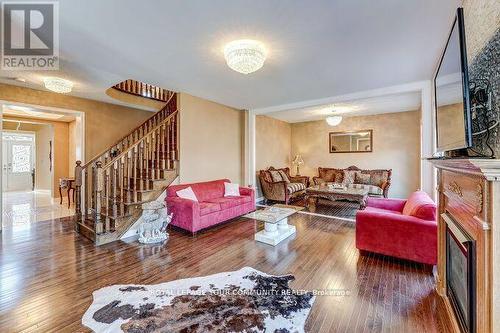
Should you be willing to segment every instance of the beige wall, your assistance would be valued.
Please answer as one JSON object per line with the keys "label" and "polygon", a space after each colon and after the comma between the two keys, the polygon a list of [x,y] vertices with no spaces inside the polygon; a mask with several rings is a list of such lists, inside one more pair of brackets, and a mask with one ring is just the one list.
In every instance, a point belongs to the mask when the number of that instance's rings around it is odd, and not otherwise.
{"label": "beige wall", "polygon": [[[268,167],[272,166],[276,168],[291,167],[291,137],[292,133],[291,128],[291,124],[286,122],[275,119],[267,116],[260,115],[255,118],[255,139],[256,143],[255,150],[255,162],[257,174],[259,170],[267,169]],[[257,197],[261,197],[260,183],[257,177],[255,182],[257,189]]]}
{"label": "beige wall", "polygon": [[291,124],[272,118],[265,116],[256,116],[255,127],[256,152],[255,161],[257,170],[265,169],[271,166],[278,168],[291,166]]}
{"label": "beige wall", "polygon": [[76,163],[77,158],[76,158],[77,136],[77,129],[76,120],[72,121],[72,122],[68,123],[68,144],[69,148],[68,157],[68,173],[69,177],[74,177],[74,170]]}
{"label": "beige wall", "polygon": [[[333,127],[329,126],[324,120],[292,124],[292,155],[301,154],[305,163],[301,169],[301,174],[313,177],[317,175],[317,166],[343,168],[354,165],[364,169],[393,169],[392,184],[388,196],[404,198],[419,187],[420,179],[420,111],[407,112],[393,113],[369,116],[351,117],[345,117],[340,125]],[[373,128],[373,153],[329,153],[329,132],[357,130],[365,130]]]}
{"label": "beige wall", "polygon": [[67,109],[85,113],[85,154],[87,161],[114,143],[152,115],[152,112],[97,101],[44,91],[3,84],[0,84],[0,99],[5,101],[30,104]]}
{"label": "beige wall", "polygon": [[53,167],[54,173],[53,186],[53,190],[52,197],[59,197],[59,179],[70,175],[69,166],[69,127],[68,123],[57,122],[53,122],[54,129],[53,152]]}
{"label": "beige wall", "polygon": [[180,182],[184,183],[228,178],[233,182],[243,184],[243,163],[242,165],[244,146],[244,112],[239,110],[183,93],[180,93],[178,98],[180,114]]}
{"label": "beige wall", "polygon": [[45,124],[39,124],[39,129],[36,133],[36,166],[35,183],[36,189],[52,191],[53,173],[50,168],[50,161],[49,157],[50,147],[50,141],[53,141],[54,133],[54,129],[53,125]]}

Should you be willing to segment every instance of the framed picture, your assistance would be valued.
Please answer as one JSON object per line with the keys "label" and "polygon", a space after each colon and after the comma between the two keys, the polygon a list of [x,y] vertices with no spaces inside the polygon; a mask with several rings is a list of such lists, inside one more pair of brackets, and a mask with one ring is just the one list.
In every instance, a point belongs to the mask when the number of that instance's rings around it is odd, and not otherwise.
{"label": "framed picture", "polygon": [[348,153],[369,152],[373,152],[373,130],[368,130],[351,131],[341,132],[329,132],[329,149],[330,153]]}

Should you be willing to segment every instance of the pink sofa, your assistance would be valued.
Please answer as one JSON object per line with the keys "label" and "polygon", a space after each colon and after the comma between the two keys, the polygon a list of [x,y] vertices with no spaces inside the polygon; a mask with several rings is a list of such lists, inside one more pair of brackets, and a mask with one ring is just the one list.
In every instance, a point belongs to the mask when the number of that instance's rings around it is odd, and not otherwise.
{"label": "pink sofa", "polygon": [[[188,184],[174,185],[167,187],[167,196],[165,200],[169,213],[173,213],[173,217],[171,225],[184,229],[194,234],[198,231],[212,226],[255,210],[255,199],[254,190],[250,188],[240,187],[240,196],[236,197],[224,197],[224,183],[231,181],[227,179],[222,179],[213,181]],[[199,202],[180,198],[176,195],[176,192],[190,186],[191,187]]]}
{"label": "pink sofa", "polygon": [[407,200],[378,198],[369,198],[366,209],[357,212],[356,219],[356,246],[359,250],[363,250],[410,260],[422,263],[434,265],[437,263],[437,236],[436,205],[424,191],[416,191]]}

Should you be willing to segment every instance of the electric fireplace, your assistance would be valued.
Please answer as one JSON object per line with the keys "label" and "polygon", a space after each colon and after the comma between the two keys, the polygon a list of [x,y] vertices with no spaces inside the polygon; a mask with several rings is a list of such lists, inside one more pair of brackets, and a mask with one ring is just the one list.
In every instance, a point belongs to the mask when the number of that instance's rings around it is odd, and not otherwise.
{"label": "electric fireplace", "polygon": [[451,217],[448,216],[446,230],[446,277],[447,293],[462,330],[467,333],[475,333],[475,262],[475,242],[455,224]]}
{"label": "electric fireplace", "polygon": [[489,333],[500,332],[500,263],[500,159],[438,159],[430,162],[437,167],[438,193],[438,261],[436,273],[436,290],[442,298],[444,311],[437,310],[445,319],[444,326],[449,326],[450,331],[456,332]]}

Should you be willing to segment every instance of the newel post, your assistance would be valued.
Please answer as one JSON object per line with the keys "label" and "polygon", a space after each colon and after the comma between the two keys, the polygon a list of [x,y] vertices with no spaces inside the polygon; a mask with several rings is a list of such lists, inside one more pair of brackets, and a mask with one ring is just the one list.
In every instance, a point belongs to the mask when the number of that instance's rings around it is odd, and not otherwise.
{"label": "newel post", "polygon": [[102,201],[101,197],[104,186],[104,177],[102,165],[102,161],[97,161],[95,165],[94,189],[95,193],[95,207],[94,212],[95,234],[99,234],[103,233],[103,224],[101,220],[101,209]]}
{"label": "newel post", "polygon": [[75,197],[75,211],[77,222],[81,222],[82,218],[81,209],[81,196],[82,174],[82,170],[81,161],[76,161],[76,165],[74,174],[75,176],[75,192],[76,190]]}

